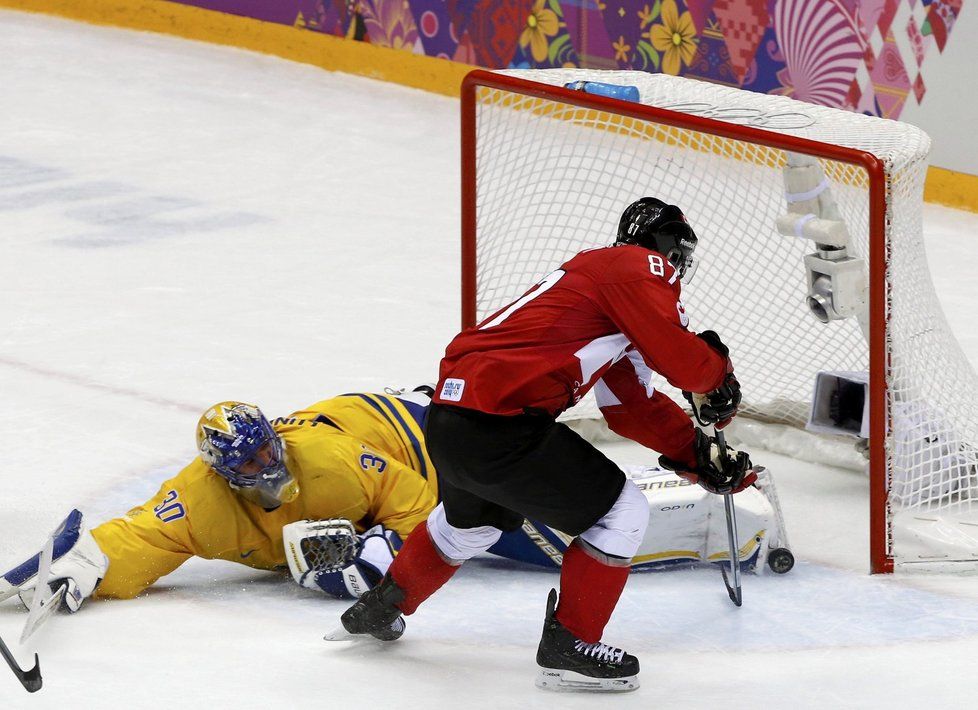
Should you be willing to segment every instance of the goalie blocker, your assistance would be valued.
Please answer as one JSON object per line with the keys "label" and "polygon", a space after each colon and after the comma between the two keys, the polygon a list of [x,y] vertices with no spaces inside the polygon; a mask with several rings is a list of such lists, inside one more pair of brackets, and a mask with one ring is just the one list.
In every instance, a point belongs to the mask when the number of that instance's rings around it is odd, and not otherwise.
{"label": "goalie blocker", "polygon": [[[66,590],[60,606],[69,612],[76,612],[86,598],[92,594],[107,570],[108,561],[89,531],[85,528],[82,513],[73,509],[53,534],[52,562],[48,580],[39,580],[53,591],[64,584]],[[25,606],[30,606],[37,586],[41,553],[37,553],[22,563],[0,576],[0,602],[17,594]]]}

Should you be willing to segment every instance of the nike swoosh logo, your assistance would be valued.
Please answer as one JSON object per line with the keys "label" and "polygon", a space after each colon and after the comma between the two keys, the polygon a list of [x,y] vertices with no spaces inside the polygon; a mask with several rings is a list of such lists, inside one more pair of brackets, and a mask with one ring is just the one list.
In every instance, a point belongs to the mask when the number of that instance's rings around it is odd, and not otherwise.
{"label": "nike swoosh logo", "polygon": [[256,550],[257,549],[252,549],[247,552],[243,553],[240,554],[241,558],[244,559],[250,557]]}

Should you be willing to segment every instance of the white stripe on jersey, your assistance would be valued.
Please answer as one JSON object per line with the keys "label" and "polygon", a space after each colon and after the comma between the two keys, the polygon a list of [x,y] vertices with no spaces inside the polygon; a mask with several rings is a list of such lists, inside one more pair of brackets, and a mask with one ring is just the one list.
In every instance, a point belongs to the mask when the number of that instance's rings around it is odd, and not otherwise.
{"label": "white stripe on jersey", "polygon": [[618,398],[604,382],[602,378],[595,383],[593,390],[597,406],[601,408],[620,405],[622,404]]}
{"label": "white stripe on jersey", "polygon": [[651,398],[656,391],[652,383],[652,376],[653,372],[648,366],[641,355],[637,350],[634,349],[626,354],[635,371],[638,381],[645,387],[647,396]]}
{"label": "white stripe on jersey", "polygon": [[588,383],[596,372],[606,365],[615,363],[624,356],[626,350],[631,344],[627,337],[621,333],[596,338],[574,353],[580,362],[582,374],[582,384]]}

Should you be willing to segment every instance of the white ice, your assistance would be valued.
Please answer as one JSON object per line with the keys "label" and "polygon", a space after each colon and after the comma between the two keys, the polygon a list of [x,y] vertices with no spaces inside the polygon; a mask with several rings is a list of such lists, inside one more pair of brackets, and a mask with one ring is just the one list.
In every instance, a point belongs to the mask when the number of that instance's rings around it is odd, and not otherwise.
{"label": "white ice", "polygon": [[[459,322],[457,103],[453,100],[236,50],[0,11],[0,513],[0,567],[32,551],[73,506],[97,522],[141,502],[193,455],[192,430],[200,410],[216,400],[249,399],[275,416],[335,393],[428,381]],[[533,688],[534,656],[546,593],[557,576],[491,559],[475,560],[409,620],[407,635],[395,645],[328,644],[320,639],[347,605],[297,588],[283,576],[223,563],[192,561],[135,601],[90,603],[75,617],[58,616],[36,637],[46,686],[32,698],[0,667],[0,705],[13,708],[232,707],[784,708],[973,707],[978,637],[978,577],[869,577],[866,479],[859,474],[754,452],[776,475],[799,565],[785,577],[745,577],[745,607],[732,607],[714,570],[633,575],[605,637],[640,656],[642,689],[614,698],[549,694]],[[927,249],[947,314],[972,362],[978,365],[973,292],[978,216],[929,205],[925,210]],[[15,646],[25,613],[12,601],[0,606],[0,632],[25,664],[33,651]],[[629,444],[607,447],[621,463],[648,463],[650,455]]]}

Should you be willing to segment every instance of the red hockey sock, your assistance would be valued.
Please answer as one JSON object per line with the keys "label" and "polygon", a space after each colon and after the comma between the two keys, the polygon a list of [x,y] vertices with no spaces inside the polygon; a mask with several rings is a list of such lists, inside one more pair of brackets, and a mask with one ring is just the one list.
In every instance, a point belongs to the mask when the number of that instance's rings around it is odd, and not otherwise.
{"label": "red hockey sock", "polygon": [[575,540],[564,553],[561,574],[559,603],[555,613],[556,619],[575,636],[586,643],[600,642],[605,627],[616,605],[627,580],[630,568],[626,566],[613,566],[602,563],[590,555]]}
{"label": "red hockey sock", "polygon": [[406,616],[414,613],[419,605],[438,590],[456,572],[460,565],[451,565],[442,558],[431,539],[426,524],[422,523],[413,530],[398,553],[389,569],[389,574],[405,594],[405,599],[397,606]]}

